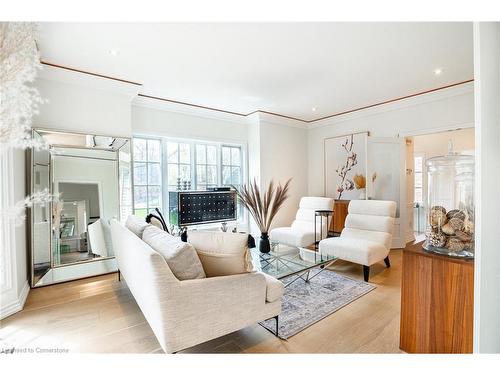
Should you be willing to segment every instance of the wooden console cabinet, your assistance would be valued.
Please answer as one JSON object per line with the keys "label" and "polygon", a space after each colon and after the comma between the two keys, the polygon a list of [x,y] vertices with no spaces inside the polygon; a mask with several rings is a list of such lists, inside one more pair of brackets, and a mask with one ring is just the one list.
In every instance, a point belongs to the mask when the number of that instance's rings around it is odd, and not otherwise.
{"label": "wooden console cabinet", "polygon": [[350,200],[334,200],[334,208],[333,219],[330,225],[330,231],[336,233],[341,233],[343,228],[344,228],[345,224],[346,217],[348,213],[348,207]]}
{"label": "wooden console cabinet", "polygon": [[425,252],[419,243],[406,248],[403,252],[401,302],[400,341],[400,349],[408,353],[471,353],[473,338],[473,312],[474,262],[470,260],[462,260]]}

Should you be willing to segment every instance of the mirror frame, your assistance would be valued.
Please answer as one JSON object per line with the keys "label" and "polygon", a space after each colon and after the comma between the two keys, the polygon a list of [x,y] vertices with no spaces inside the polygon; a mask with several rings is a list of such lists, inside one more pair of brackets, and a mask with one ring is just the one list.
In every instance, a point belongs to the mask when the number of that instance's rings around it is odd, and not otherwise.
{"label": "mirror frame", "polygon": [[[49,202],[48,206],[49,228],[49,253],[50,261],[49,268],[35,281],[35,266],[34,261],[35,247],[34,212],[32,207],[27,209],[27,217],[29,225],[27,227],[28,250],[29,250],[28,258],[30,263],[30,286],[33,288],[94,276],[115,272],[118,270],[116,262],[115,255],[106,257],[102,257],[69,263],[54,265],[53,254],[53,240],[52,236],[53,214],[53,202]],[[118,203],[118,217],[121,222],[127,219],[122,217],[122,210],[123,204],[120,194],[121,185],[120,182],[120,170],[121,168],[120,151],[124,146],[129,145],[129,150],[130,160],[129,164],[130,198],[130,206],[133,212],[134,197],[132,156],[133,150],[132,140],[130,137],[114,136],[99,134],[94,134],[43,128],[32,128],[32,138],[37,134],[43,137],[43,133],[52,133],[68,135],[87,136],[97,136],[114,138],[124,140],[124,144],[112,151],[116,153],[116,164],[118,181],[117,185]],[[54,191],[53,155],[51,150],[58,147],[63,148],[68,148],[92,150],[112,150],[105,147],[92,147],[58,144],[49,144],[48,175],[49,193]],[[34,193],[35,150],[27,149],[26,156],[26,186],[29,195]],[[44,277],[50,273],[58,272],[60,270],[61,276],[67,266],[75,269],[75,277],[52,277],[53,281],[40,283]],[[93,269],[86,273],[85,269]],[[103,160],[114,160],[101,158]]]}

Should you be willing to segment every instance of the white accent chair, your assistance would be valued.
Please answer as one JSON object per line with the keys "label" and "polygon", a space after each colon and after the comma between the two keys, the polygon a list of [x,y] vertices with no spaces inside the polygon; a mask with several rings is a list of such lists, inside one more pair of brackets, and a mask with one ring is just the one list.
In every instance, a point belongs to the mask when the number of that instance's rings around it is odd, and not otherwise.
{"label": "white accent chair", "polygon": [[[307,247],[315,243],[314,223],[316,210],[333,210],[333,198],[317,197],[302,197],[300,201],[299,206],[295,219],[290,227],[280,227],[271,230],[270,235],[271,241],[275,241],[286,245],[300,247]],[[317,221],[316,232],[319,234],[322,229],[323,238],[327,237],[328,230],[325,219],[323,219],[323,228],[319,224],[319,218]]]}
{"label": "white accent chair", "polygon": [[388,257],[391,246],[394,223],[396,211],[397,203],[392,201],[370,200],[352,200],[349,204],[345,225],[339,237],[328,238],[320,241],[319,248],[320,253],[327,254],[343,260],[363,265],[364,280],[368,282],[369,278],[370,266],[380,261],[384,260],[387,267],[390,267],[390,262]]}
{"label": "white accent chair", "polygon": [[284,289],[283,284],[274,278],[259,272],[253,272],[224,276],[211,277],[198,279],[180,280],[175,277],[164,258],[137,235],[115,220],[111,220],[112,238],[119,270],[125,279],[126,283],[165,353],[173,353],[230,333],[262,321],[272,318],[276,318],[276,330],[278,326],[278,316],[281,311],[281,301]]}
{"label": "white accent chair", "polygon": [[100,219],[87,226],[88,237],[88,241],[93,254],[103,257],[108,257],[108,251],[105,240],[104,235],[104,231],[102,226],[101,219]]}

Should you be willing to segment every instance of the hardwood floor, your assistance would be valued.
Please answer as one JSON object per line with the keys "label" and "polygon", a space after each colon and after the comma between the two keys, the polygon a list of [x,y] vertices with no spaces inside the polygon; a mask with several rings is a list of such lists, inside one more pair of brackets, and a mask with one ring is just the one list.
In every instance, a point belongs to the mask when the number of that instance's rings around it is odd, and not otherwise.
{"label": "hardwood floor", "polygon": [[[124,282],[118,282],[116,274],[112,274],[30,290],[24,310],[5,319],[0,322],[0,337],[3,346],[22,348],[66,348],[73,352],[96,353],[163,353],[154,335]],[[357,300],[287,340],[280,340],[258,324],[186,350],[182,353],[399,353],[400,288],[401,284],[401,250],[391,250],[391,268],[387,269],[382,261],[371,267],[370,282],[377,286],[375,290]],[[362,266],[338,260],[330,269],[358,280],[363,280]]]}

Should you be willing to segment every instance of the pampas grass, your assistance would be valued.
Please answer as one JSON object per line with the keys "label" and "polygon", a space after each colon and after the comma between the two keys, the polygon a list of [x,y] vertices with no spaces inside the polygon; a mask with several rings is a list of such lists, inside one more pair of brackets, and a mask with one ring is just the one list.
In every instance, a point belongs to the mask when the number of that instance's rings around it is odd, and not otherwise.
{"label": "pampas grass", "polygon": [[366,188],[366,179],[363,175],[359,174],[356,174],[353,178],[353,179],[356,189],[360,190],[358,189]]}
{"label": "pampas grass", "polygon": [[273,181],[271,181],[266,191],[262,194],[255,178],[254,181],[245,185],[239,189],[233,186],[240,201],[253,217],[262,234],[268,232],[274,218],[288,197],[289,197],[288,192],[291,179],[288,180],[283,186],[279,182],[276,186]]}

